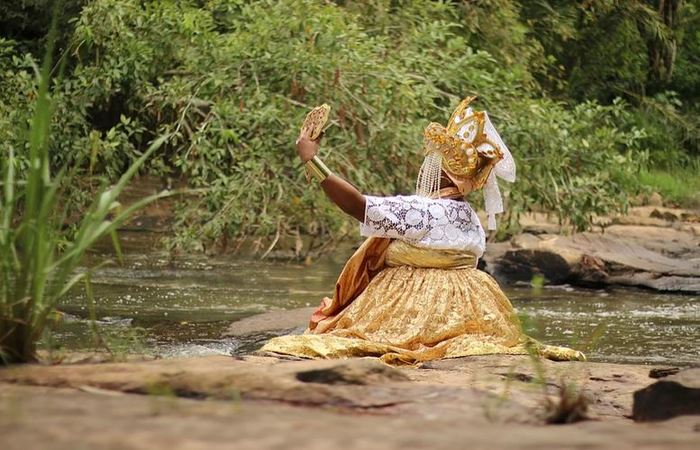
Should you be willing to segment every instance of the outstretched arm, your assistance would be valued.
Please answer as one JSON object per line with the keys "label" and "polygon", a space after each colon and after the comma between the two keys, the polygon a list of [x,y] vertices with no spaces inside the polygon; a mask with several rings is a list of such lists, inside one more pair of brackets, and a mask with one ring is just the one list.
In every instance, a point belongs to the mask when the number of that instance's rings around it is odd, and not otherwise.
{"label": "outstretched arm", "polygon": [[328,197],[332,201],[346,213],[361,222],[365,220],[365,198],[360,191],[347,181],[334,174],[332,174],[320,184]]}
{"label": "outstretched arm", "polygon": [[[365,198],[360,191],[347,181],[335,174],[331,174],[324,180],[321,183],[322,188],[330,200],[346,213],[361,222],[365,220]],[[314,141],[309,139],[308,132],[303,131],[296,143],[296,147],[299,158],[304,163],[312,159],[319,149],[319,144],[318,140]]]}

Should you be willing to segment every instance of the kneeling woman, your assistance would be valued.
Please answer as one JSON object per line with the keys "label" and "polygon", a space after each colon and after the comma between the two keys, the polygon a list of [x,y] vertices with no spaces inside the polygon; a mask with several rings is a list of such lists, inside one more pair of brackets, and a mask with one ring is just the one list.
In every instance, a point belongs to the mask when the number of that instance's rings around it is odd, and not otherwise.
{"label": "kneeling woman", "polygon": [[467,98],[455,109],[446,128],[432,122],[424,132],[425,159],[418,177],[416,195],[385,197],[365,196],[345,180],[331,173],[317,158],[318,140],[312,140],[313,131],[305,127],[297,143],[298,156],[318,177],[327,196],[345,212],[360,221],[361,234],[369,237],[347,262],[337,282],[333,297],[324,299],[310,319],[309,327],[304,334],[278,337],[267,342],[260,352],[292,355],[309,358],[332,358],[376,356],[389,363],[408,364],[435,359],[492,354],[524,354],[533,352],[555,360],[584,360],[583,353],[566,348],[544,345],[524,335],[512,305],[494,280],[487,274],[475,268],[485,249],[485,234],[478,217],[464,197],[470,191],[484,188],[489,229],[495,228],[495,214],[502,212],[502,202],[495,176],[514,182],[516,165],[485,112],[475,112],[468,106],[474,98]]}

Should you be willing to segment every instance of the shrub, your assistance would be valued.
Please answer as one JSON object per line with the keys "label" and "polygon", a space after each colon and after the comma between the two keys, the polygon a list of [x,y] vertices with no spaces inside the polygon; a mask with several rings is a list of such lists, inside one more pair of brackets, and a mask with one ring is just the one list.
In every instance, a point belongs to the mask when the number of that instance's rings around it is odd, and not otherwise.
{"label": "shrub", "polygon": [[[587,101],[574,106],[548,98],[534,80],[544,78],[561,90],[552,58],[566,52],[567,37],[576,33],[577,8],[561,8],[565,23],[539,40],[528,30],[530,14],[539,29],[548,27],[537,7],[520,8],[514,0],[469,3],[393,1],[351,2],[210,0],[206,2],[159,2],[128,0],[96,0],[87,3],[75,22],[68,55],[70,72],[54,94],[56,111],[50,145],[54,166],[76,166],[83,183],[94,184],[101,177],[114,180],[138,157],[151,139],[163,133],[173,136],[145,165],[150,174],[184,179],[201,193],[180,205],[174,246],[201,249],[205,243],[231,237],[266,237],[305,234],[341,237],[352,223],[339,215],[316,186],[308,186],[292,149],[301,120],[310,107],[327,101],[333,107],[332,124],[321,149],[328,165],[372,194],[411,193],[421,157],[421,133],[429,121],[445,122],[455,104],[465,95],[479,94],[481,108],[488,109],[519,164],[519,182],[509,187],[514,213],[535,208],[554,210],[578,229],[587,228],[593,215],[625,208],[627,193],[638,189],[634,174],[641,164],[653,158],[663,130],[660,114],[651,115],[618,100],[607,106]],[[10,88],[0,88],[4,111],[16,113],[0,120],[0,134],[16,144],[32,93],[31,58],[19,58],[13,43],[2,40],[0,66]],[[613,47],[621,51],[634,30],[625,28]],[[592,74],[574,85],[577,90],[601,81]],[[77,190],[73,202],[84,205],[87,190]],[[545,49],[557,49],[554,56],[545,54]],[[20,146],[17,158],[27,157]],[[632,78],[619,81],[626,87]],[[617,77],[613,71],[600,76]]]}

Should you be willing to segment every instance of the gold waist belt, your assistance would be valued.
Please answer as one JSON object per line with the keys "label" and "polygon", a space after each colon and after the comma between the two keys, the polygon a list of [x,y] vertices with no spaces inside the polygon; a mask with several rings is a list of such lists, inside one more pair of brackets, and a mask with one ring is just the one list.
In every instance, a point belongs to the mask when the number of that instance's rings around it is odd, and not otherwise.
{"label": "gold waist belt", "polygon": [[404,241],[394,239],[388,247],[386,255],[386,263],[388,267],[409,266],[423,268],[453,269],[476,268],[477,258],[472,254],[464,251],[456,250],[442,250],[418,247],[412,245]]}

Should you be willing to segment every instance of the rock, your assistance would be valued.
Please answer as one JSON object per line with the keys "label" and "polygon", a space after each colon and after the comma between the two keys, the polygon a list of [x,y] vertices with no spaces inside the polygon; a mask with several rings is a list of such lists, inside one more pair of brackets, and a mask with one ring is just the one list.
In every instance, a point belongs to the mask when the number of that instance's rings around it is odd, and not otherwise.
{"label": "rock", "polygon": [[[522,233],[512,238],[510,242],[512,246],[517,249],[527,249],[531,248],[536,247],[541,240],[540,235],[531,233]],[[554,235],[553,233],[548,235]]]}
{"label": "rock", "polygon": [[314,307],[309,307],[287,310],[278,310],[252,316],[232,323],[229,327],[223,334],[224,337],[237,337],[268,332],[298,329],[307,325],[312,314],[316,308]]}
{"label": "rock", "polygon": [[[213,356],[208,357],[159,360],[136,363],[89,364],[64,366],[17,366],[0,371],[0,384],[6,383],[78,389],[91,392],[105,391],[198,399],[262,401],[272,401],[286,404],[340,408],[348,410],[376,410],[401,406],[405,410],[421,411],[430,404],[436,410],[443,408],[453,409],[457,401],[466,412],[472,405],[495,400],[496,395],[473,384],[468,388],[450,383],[415,382],[407,385],[406,381],[414,381],[406,371],[387,366],[375,359],[281,361],[275,358],[259,357],[234,358]],[[503,414],[504,419],[530,423],[533,417],[528,408],[514,399],[508,399]]]}
{"label": "rock", "polygon": [[675,214],[669,211],[661,211],[658,209],[654,209],[650,215],[650,217],[654,218],[658,218],[667,221],[674,222],[679,220],[679,217]]}
{"label": "rock", "polygon": [[688,225],[684,225],[681,229],[684,231],[687,231],[691,233],[692,233],[692,235],[697,237],[700,236],[700,225],[696,224],[686,224]]}
{"label": "rock", "polygon": [[647,200],[648,205],[653,206],[663,206],[663,200],[662,196],[658,193],[657,192],[653,192],[648,198],[648,202]]}
{"label": "rock", "polygon": [[[288,310],[279,310],[255,315],[232,323],[227,330],[223,333],[223,337],[245,337],[248,342],[252,337],[253,344],[250,348],[242,347],[235,354],[238,356],[244,356],[249,354],[260,347],[272,336],[277,336],[285,334],[291,334],[302,333],[308,325],[309,319],[315,308],[306,307]],[[300,360],[300,358],[290,356],[284,358],[291,360]],[[283,355],[277,355],[276,358],[283,358]]]}
{"label": "rock", "polygon": [[[700,292],[700,260],[687,258],[687,255],[695,255],[697,238],[687,233],[680,235],[678,231],[670,229],[663,232],[658,228],[651,228],[646,234],[643,226],[627,232],[632,238],[623,238],[624,231],[620,228],[615,228],[610,236],[587,232],[569,236],[524,234],[513,239],[510,248],[501,248],[497,256],[487,253],[485,257],[487,270],[498,278],[513,281],[529,281],[533,275],[542,275],[552,283],[567,283],[587,286],[616,285],[642,286],[657,290],[696,293]],[[680,252],[682,248],[687,250],[683,258],[671,258],[640,244],[645,241],[648,246],[659,248],[664,245],[673,246],[666,240],[670,235],[678,242],[682,242],[675,251]]]}
{"label": "rock", "polygon": [[[357,359],[351,363],[334,360],[330,361],[316,361],[282,362],[272,358],[249,357],[244,359],[217,356],[213,357],[160,360],[137,363],[92,364],[48,367],[36,366],[14,367],[0,371],[0,383],[4,382],[44,386],[80,388],[87,386],[98,389],[150,395],[167,395],[199,399],[208,398],[224,400],[235,398],[275,401],[296,404],[335,406],[349,409],[362,408],[378,408],[397,403],[409,401],[410,392],[402,393],[391,386],[383,387],[374,384],[382,384],[387,380],[396,381],[401,375],[389,374],[390,367],[378,369],[379,361],[367,363]],[[353,389],[352,383],[336,384],[303,382],[297,378],[298,373],[314,371],[344,373],[347,380],[364,378],[364,384],[373,388],[363,390]]]}
{"label": "rock", "polygon": [[[680,418],[657,424],[652,429],[627,419],[632,407],[630,392],[647,384],[648,366],[543,361],[536,365],[527,357],[496,355],[430,362],[421,368],[386,368],[375,359],[287,362],[272,358],[251,357],[240,360],[220,356],[135,363],[58,366],[22,366],[0,369],[0,423],[3,450],[46,448],[54,450],[130,448],[135,450],[300,448],[305,450],[382,448],[392,450],[416,448],[447,449],[463,447],[466,441],[474,448],[502,448],[541,449],[545,448],[690,449],[697,445],[696,423]],[[564,383],[583,388],[592,395],[587,413],[594,419],[561,427],[545,427],[546,400],[559,394]],[[332,374],[331,383],[299,380],[310,374]],[[580,415],[584,410],[571,409]]]}
{"label": "rock", "polygon": [[523,213],[519,218],[519,223],[523,232],[537,235],[538,234],[557,234],[561,232],[562,228],[556,220],[556,217],[552,214],[533,212],[528,213]]}
{"label": "rock", "polygon": [[603,282],[608,277],[608,273],[606,271],[606,265],[603,259],[591,255],[583,254],[578,264],[578,268],[581,278],[593,282]]}
{"label": "rock", "polygon": [[685,211],[681,212],[681,220],[685,222],[696,223],[700,223],[700,212],[696,211]]}
{"label": "rock", "polygon": [[638,194],[630,199],[630,204],[633,206],[641,206],[645,204],[647,200],[645,195],[643,194]]}
{"label": "rock", "polygon": [[339,363],[330,367],[320,369],[301,371],[296,374],[296,379],[306,383],[317,383],[335,385],[359,385],[378,384],[391,381],[408,381],[409,379],[404,373],[397,369],[383,364],[376,360],[372,359],[367,359],[346,363]]}
{"label": "rock", "polygon": [[700,276],[700,265],[691,263],[687,261],[669,258],[633,243],[590,233],[582,233],[569,237],[558,237],[543,241],[541,248],[553,250],[571,256],[577,252],[597,257],[605,261],[607,265],[619,265],[638,271],[652,272],[666,275],[689,276]]}
{"label": "rock", "polygon": [[700,415],[700,368],[692,368],[680,371],[676,374],[667,376],[645,388],[634,392],[634,399],[632,416],[635,421],[657,421],[669,419],[681,415]]}
{"label": "rock", "polygon": [[649,375],[650,378],[655,378],[655,379],[667,377],[667,376],[677,374],[681,369],[677,367],[665,367],[663,368],[655,368],[650,370]]}
{"label": "rock", "polygon": [[230,401],[203,401],[187,399],[130,395],[106,396],[69,389],[2,385],[0,389],[0,417],[3,450],[49,449],[54,450],[92,449],[171,450],[221,450],[234,448],[238,450],[289,449],[317,450],[334,449],[361,450],[379,448],[387,450],[448,449],[463,448],[466,442],[472,448],[539,450],[568,448],[583,449],[614,448],[618,450],[662,449],[667,450],[694,449],[697,443],[693,425],[682,418],[653,425],[653,429],[628,420],[590,421],[559,427],[490,421],[488,415],[493,406],[485,403],[466,414],[462,411],[417,414],[408,412],[389,414],[373,411],[355,413],[266,402]]}
{"label": "rock", "polygon": [[[658,205],[650,206],[634,206],[628,209],[627,213],[623,215],[619,214],[614,217],[619,219],[626,218],[625,221],[630,224],[634,224],[635,220],[653,218],[660,219],[666,222],[682,221],[687,222],[697,222],[700,216],[700,212],[696,209],[692,209],[665,207]],[[636,225],[644,225],[641,222]]]}
{"label": "rock", "polygon": [[700,277],[663,276],[654,273],[640,272],[638,273],[627,273],[609,277],[605,280],[606,284],[626,286],[631,286],[644,287],[663,292],[678,292],[692,294],[700,293]]}
{"label": "rock", "polygon": [[606,228],[604,235],[607,237],[634,243],[652,251],[657,252],[669,257],[690,259],[691,258],[700,257],[700,236],[696,235],[690,227],[685,227],[677,229],[673,228],[665,227],[634,225],[613,225]]}
{"label": "rock", "polygon": [[[85,387],[126,393],[155,394],[167,393],[188,398],[228,399],[234,394],[237,398],[309,404],[341,406],[348,409],[374,407],[390,403],[415,403],[432,391],[439,403],[443,394],[453,398],[471,395],[463,389],[481,391],[480,396],[501,395],[501,383],[513,375],[524,383],[522,391],[517,388],[508,399],[515,403],[534,407],[542,400],[538,393],[524,385],[537,382],[544,373],[552,395],[558,394],[560,382],[565,375],[571,383],[582,383],[595,373],[605,384],[610,372],[624,374],[615,380],[615,385],[643,387],[649,368],[617,366],[612,364],[541,361],[541,369],[534,366],[528,356],[492,356],[451,359],[425,363],[420,370],[389,367],[372,358],[357,358],[345,360],[320,360],[282,361],[276,358],[252,356],[238,359],[221,356],[157,360],[142,362],[40,366],[36,365],[16,366],[0,370],[0,383],[81,389]],[[625,401],[608,393],[616,401]],[[607,414],[598,408],[593,412]]]}
{"label": "rock", "polygon": [[674,222],[663,219],[652,217],[619,216],[616,216],[611,219],[610,223],[614,224],[623,225],[657,226],[658,227],[672,227],[674,224]]}
{"label": "rock", "polygon": [[499,275],[513,281],[531,281],[534,276],[539,275],[544,276],[549,283],[558,284],[565,282],[570,276],[570,267],[566,260],[559,255],[551,252],[545,251],[526,249],[507,251],[500,263],[499,271]]}

